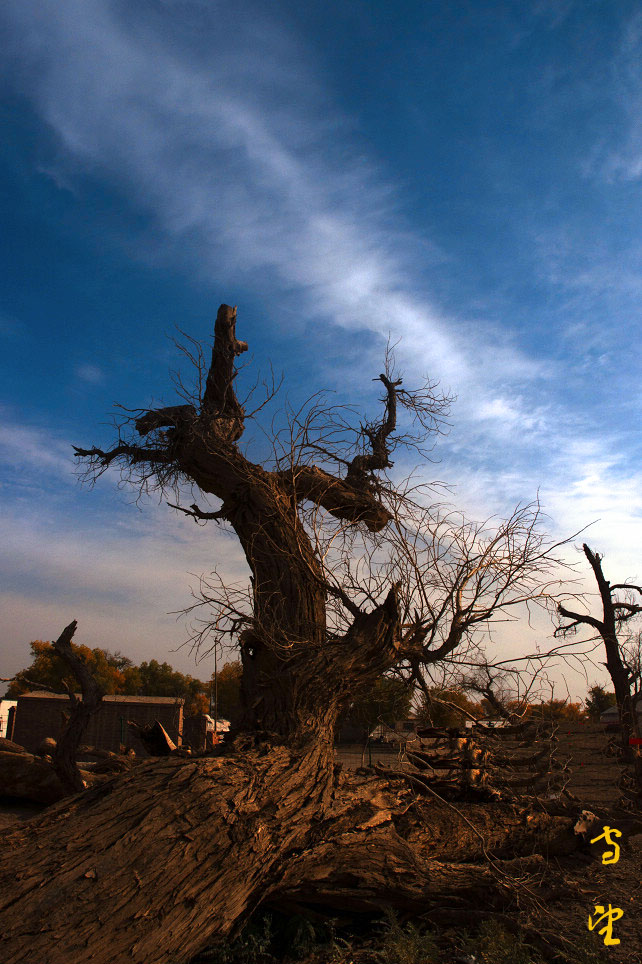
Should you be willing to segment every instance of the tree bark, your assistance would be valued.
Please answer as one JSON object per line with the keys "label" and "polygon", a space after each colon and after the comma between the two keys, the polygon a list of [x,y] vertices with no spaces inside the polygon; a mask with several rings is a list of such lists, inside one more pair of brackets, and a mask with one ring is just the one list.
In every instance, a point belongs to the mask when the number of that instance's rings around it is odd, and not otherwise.
{"label": "tree bark", "polygon": [[134,771],[53,807],[49,813],[12,833],[0,859],[0,900],[4,961],[61,964],[96,962],[189,960],[212,936],[224,936],[257,905],[286,855],[303,844],[313,816],[322,809],[329,793],[328,766],[317,749],[295,755],[282,746],[267,753],[254,750],[235,758],[208,758],[193,762],[172,759],[143,764]]}
{"label": "tree bark", "polygon": [[316,742],[294,750],[283,745],[251,745],[249,738],[238,738],[233,755],[187,760],[169,758],[144,764],[92,790],[60,802],[43,815],[10,832],[0,858],[0,916],[4,964],[115,964],[124,960],[150,964],[185,963],[214,940],[229,936],[260,902],[269,899],[301,904],[371,911],[386,902],[416,906],[454,894],[479,896],[483,888],[499,901],[506,874],[542,873],[544,861],[532,852],[563,853],[574,848],[571,816],[553,817],[508,804],[474,805],[464,814],[443,801],[417,800],[403,782],[336,773],[326,752]]}

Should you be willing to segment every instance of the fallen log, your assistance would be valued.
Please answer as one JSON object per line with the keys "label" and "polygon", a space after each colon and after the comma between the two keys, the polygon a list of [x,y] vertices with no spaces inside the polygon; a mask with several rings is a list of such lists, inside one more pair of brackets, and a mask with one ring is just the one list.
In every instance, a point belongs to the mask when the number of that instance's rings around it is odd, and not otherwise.
{"label": "fallen log", "polygon": [[[68,787],[64,784],[51,760],[36,754],[30,754],[20,747],[20,751],[0,749],[0,795],[47,805],[55,803],[69,795]],[[79,773],[83,788],[89,787],[99,781],[100,768],[93,772],[80,768]]]}
{"label": "fallen log", "polygon": [[24,747],[12,741],[5,738],[0,738],[0,752],[23,753],[27,752]]}
{"label": "fallen log", "polygon": [[0,749],[0,791],[2,795],[44,804],[54,803],[63,798],[66,792],[61,780],[50,763],[38,756],[22,751]]}
{"label": "fallen log", "polygon": [[[260,902],[274,898],[335,905],[339,899],[363,910],[387,900],[426,905],[454,894],[474,895],[491,888],[498,901],[511,870],[541,872],[542,864],[533,853],[569,853],[576,845],[573,829],[576,813],[555,817],[503,802],[454,806],[438,798],[420,801],[403,780],[335,773],[328,750],[265,745],[249,748],[238,743],[231,755],[190,760],[173,757],[150,761],[95,788],[61,802],[25,826],[14,828],[0,857],[0,919],[4,964],[98,964],[128,961],[152,964],[184,963],[214,940],[230,935]],[[501,865],[506,858],[525,857],[526,863]]]}

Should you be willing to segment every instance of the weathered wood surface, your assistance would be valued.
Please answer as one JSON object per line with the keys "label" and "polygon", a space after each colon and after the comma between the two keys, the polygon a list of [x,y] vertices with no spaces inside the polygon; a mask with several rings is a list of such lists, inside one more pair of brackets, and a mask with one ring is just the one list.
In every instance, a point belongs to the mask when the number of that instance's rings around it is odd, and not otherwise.
{"label": "weathered wood surface", "polygon": [[64,801],[34,821],[10,833],[0,858],[0,928],[3,934],[3,961],[42,964],[78,964],[85,961],[99,962],[188,960],[213,936],[226,934],[262,897],[275,880],[286,856],[304,844],[314,815],[325,808],[330,790],[327,762],[321,768],[318,752],[298,757],[281,746],[268,755],[249,752],[241,758],[205,758],[194,762],[173,758],[149,762],[94,789]]}
{"label": "weathered wood surface", "polygon": [[[418,801],[404,782],[335,772],[329,748],[295,752],[283,746],[238,748],[234,755],[187,760],[172,757],[147,762],[81,795],[60,802],[40,817],[10,832],[0,858],[0,919],[4,964],[117,964],[121,961],[161,964],[186,962],[215,938],[228,936],[258,903],[269,898],[371,910],[384,902],[417,904],[456,893],[488,893],[505,880],[506,869],[542,872],[545,863],[532,852],[564,853],[574,849],[573,817],[535,813],[507,804],[467,806],[465,813],[437,800]],[[492,869],[507,857],[521,859],[504,867],[504,876]]]}

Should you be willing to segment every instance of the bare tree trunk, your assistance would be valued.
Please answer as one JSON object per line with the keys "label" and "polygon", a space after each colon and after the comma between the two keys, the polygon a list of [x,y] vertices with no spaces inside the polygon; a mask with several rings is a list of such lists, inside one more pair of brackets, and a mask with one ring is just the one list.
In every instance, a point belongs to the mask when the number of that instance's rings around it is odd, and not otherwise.
{"label": "bare tree trunk", "polygon": [[84,790],[85,784],[77,764],[77,751],[91,716],[99,710],[103,694],[94,678],[82,660],[72,649],[71,641],[78,625],[75,620],[64,629],[54,644],[54,648],[67,664],[80,684],[82,692],[82,701],[77,698],[72,688],[68,688],[68,693],[71,703],[71,710],[69,718],[58,738],[53,758],[53,766],[61,782],[67,793],[76,793]]}

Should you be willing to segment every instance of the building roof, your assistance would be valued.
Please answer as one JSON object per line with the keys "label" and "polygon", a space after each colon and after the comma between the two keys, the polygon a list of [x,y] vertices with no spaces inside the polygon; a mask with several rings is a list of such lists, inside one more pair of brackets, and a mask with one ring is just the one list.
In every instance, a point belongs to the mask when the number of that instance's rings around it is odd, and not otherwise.
{"label": "building roof", "polygon": [[[619,719],[619,709],[617,703],[603,711],[600,715],[600,721],[614,719]],[[637,714],[642,714],[642,700],[638,700],[635,709]]]}
{"label": "building roof", "polygon": [[[180,697],[142,696],[137,696],[116,694],[103,696],[103,702],[133,703],[160,704],[184,704],[184,699]],[[19,695],[17,699],[42,699],[69,700],[69,695],[42,691],[32,692]],[[82,699],[82,694],[75,694],[78,699]]]}

